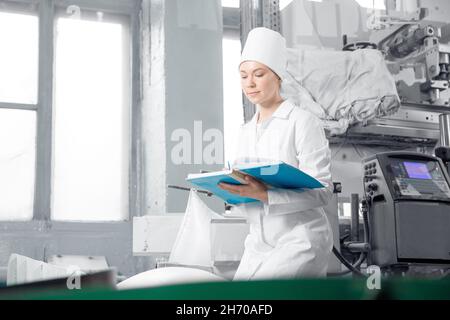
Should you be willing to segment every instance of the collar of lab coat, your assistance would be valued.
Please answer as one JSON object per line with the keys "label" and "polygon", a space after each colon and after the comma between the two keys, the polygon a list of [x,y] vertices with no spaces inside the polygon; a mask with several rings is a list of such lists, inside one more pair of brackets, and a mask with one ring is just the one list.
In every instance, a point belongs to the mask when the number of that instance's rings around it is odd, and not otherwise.
{"label": "collar of lab coat", "polygon": [[[292,102],[288,100],[284,100],[279,106],[272,115],[271,117],[286,119],[287,119],[294,106]],[[259,110],[260,106],[258,104],[257,107],[257,111],[253,117],[251,121],[251,123],[256,125],[257,120],[259,115]]]}

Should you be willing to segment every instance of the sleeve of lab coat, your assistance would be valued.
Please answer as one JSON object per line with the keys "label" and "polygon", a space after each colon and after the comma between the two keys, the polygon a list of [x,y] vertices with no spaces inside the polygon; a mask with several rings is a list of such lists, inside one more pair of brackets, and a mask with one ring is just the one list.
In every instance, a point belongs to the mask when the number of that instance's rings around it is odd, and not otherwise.
{"label": "sleeve of lab coat", "polygon": [[312,176],[322,183],[326,187],[318,189],[305,189],[297,190],[281,189],[277,188],[268,190],[268,202],[264,204],[264,211],[266,215],[281,214],[303,211],[319,207],[326,206],[332,196],[332,180],[330,170],[330,153],[329,144],[324,131],[322,124],[319,119],[312,115],[296,122],[295,131],[295,144],[299,166],[299,169]]}

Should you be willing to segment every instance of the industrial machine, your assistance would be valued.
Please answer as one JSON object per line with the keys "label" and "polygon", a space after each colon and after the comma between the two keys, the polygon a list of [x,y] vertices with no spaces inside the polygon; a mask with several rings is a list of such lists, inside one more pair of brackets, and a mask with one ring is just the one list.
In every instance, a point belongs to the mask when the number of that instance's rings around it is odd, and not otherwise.
{"label": "industrial machine", "polygon": [[[367,22],[367,26],[372,31],[369,38],[363,40],[372,45],[384,54],[387,67],[395,79],[398,93],[401,100],[401,107],[396,114],[372,119],[365,123],[356,125],[348,131],[347,138],[358,144],[373,144],[400,147],[407,147],[412,144],[424,147],[433,147],[439,142],[441,146],[448,147],[449,134],[446,125],[449,121],[450,107],[449,72],[450,50],[449,40],[450,32],[450,25],[447,18],[440,15],[438,7],[422,3],[423,8],[415,1],[385,0],[386,11],[374,10]],[[343,48],[352,47],[350,43]],[[446,151],[439,153],[445,156]]]}
{"label": "industrial machine", "polygon": [[407,267],[412,264],[450,264],[450,178],[444,165],[439,158],[425,154],[405,152],[385,152],[368,157],[363,161],[364,171],[364,179],[363,183],[366,197],[368,201],[368,229],[370,248],[367,258],[367,265],[377,265],[383,268],[389,268],[402,266]]}
{"label": "industrial machine", "polygon": [[410,67],[414,68],[416,73],[426,79],[420,84],[421,100],[422,101],[440,105],[449,105],[448,99],[441,99],[440,95],[441,91],[447,90],[449,85],[449,62],[450,46],[441,44],[439,40],[441,36],[441,29],[430,25],[422,27],[418,24],[405,25],[387,38],[380,42],[379,48],[386,53],[386,58],[388,62],[395,62],[399,68]]}
{"label": "industrial machine", "polygon": [[[410,149],[414,147],[428,148],[429,153],[433,148],[435,156],[420,153],[396,152],[378,153],[363,160],[363,184],[365,196],[361,207],[364,219],[365,237],[363,241],[348,241],[341,246],[347,252],[358,253],[360,259],[352,265],[358,267],[365,258],[367,265],[375,264],[386,269],[403,268],[436,264],[447,268],[450,264],[450,194],[449,182],[450,162],[450,84],[449,79],[450,43],[450,26],[447,15],[440,16],[438,5],[432,6],[424,2],[385,0],[386,11],[374,10],[367,27],[373,31],[367,41],[384,54],[386,65],[396,81],[397,91],[401,100],[401,106],[396,114],[375,118],[351,128],[341,140],[361,144],[383,145],[390,149]],[[353,221],[354,230],[358,228],[359,222]],[[359,50],[359,45],[347,46]]]}

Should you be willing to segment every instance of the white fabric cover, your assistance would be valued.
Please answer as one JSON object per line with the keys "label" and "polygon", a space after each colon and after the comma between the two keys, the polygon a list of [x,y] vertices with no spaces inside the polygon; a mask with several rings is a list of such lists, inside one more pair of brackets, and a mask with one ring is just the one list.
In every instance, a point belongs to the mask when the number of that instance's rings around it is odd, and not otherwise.
{"label": "white fabric cover", "polygon": [[363,49],[350,52],[344,51],[308,50],[287,48],[288,63],[287,70],[288,76],[283,80],[282,91],[283,98],[288,98],[301,107],[309,110],[323,120],[324,127],[333,134],[342,134],[347,130],[348,126],[360,122],[365,123],[370,119],[395,113],[400,106],[400,102],[393,77],[387,68],[383,57],[380,51],[371,49]]}
{"label": "white fabric cover", "polygon": [[227,280],[212,273],[194,267],[212,267],[213,263],[211,256],[211,219],[222,217],[210,209],[201,199],[195,190],[191,190],[188,201],[185,214],[179,230],[169,258],[169,264],[183,265],[153,269],[140,273],[121,282],[116,287],[121,290],[128,289],[156,287],[160,286],[191,283],[218,281],[225,281]]}
{"label": "white fabric cover", "polygon": [[155,287],[169,285],[192,283],[219,281],[226,281],[226,280],[216,275],[206,271],[198,269],[181,267],[167,267],[155,269],[140,273],[125,280],[119,283],[116,287],[120,290]]}
{"label": "white fabric cover", "polygon": [[211,267],[213,263],[211,256],[211,219],[215,217],[220,218],[221,216],[213,211],[203,202],[195,191],[191,190],[185,214],[179,230],[169,258],[169,263],[183,265],[196,266]]}

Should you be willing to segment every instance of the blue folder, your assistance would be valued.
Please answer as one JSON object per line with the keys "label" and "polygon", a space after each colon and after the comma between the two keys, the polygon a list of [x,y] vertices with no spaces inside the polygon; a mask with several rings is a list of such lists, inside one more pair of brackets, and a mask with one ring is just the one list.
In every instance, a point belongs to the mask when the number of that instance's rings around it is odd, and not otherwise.
{"label": "blue folder", "polygon": [[247,174],[265,183],[270,188],[299,189],[311,189],[324,187],[319,181],[307,174],[297,168],[283,162],[278,162],[274,163],[250,164],[245,164],[233,167],[233,169],[220,171],[197,174],[191,174],[185,179],[201,189],[208,190],[225,201],[230,204],[238,204],[258,201],[260,200],[238,196],[220,188],[217,183],[223,182],[238,185],[242,184],[242,174]]}

